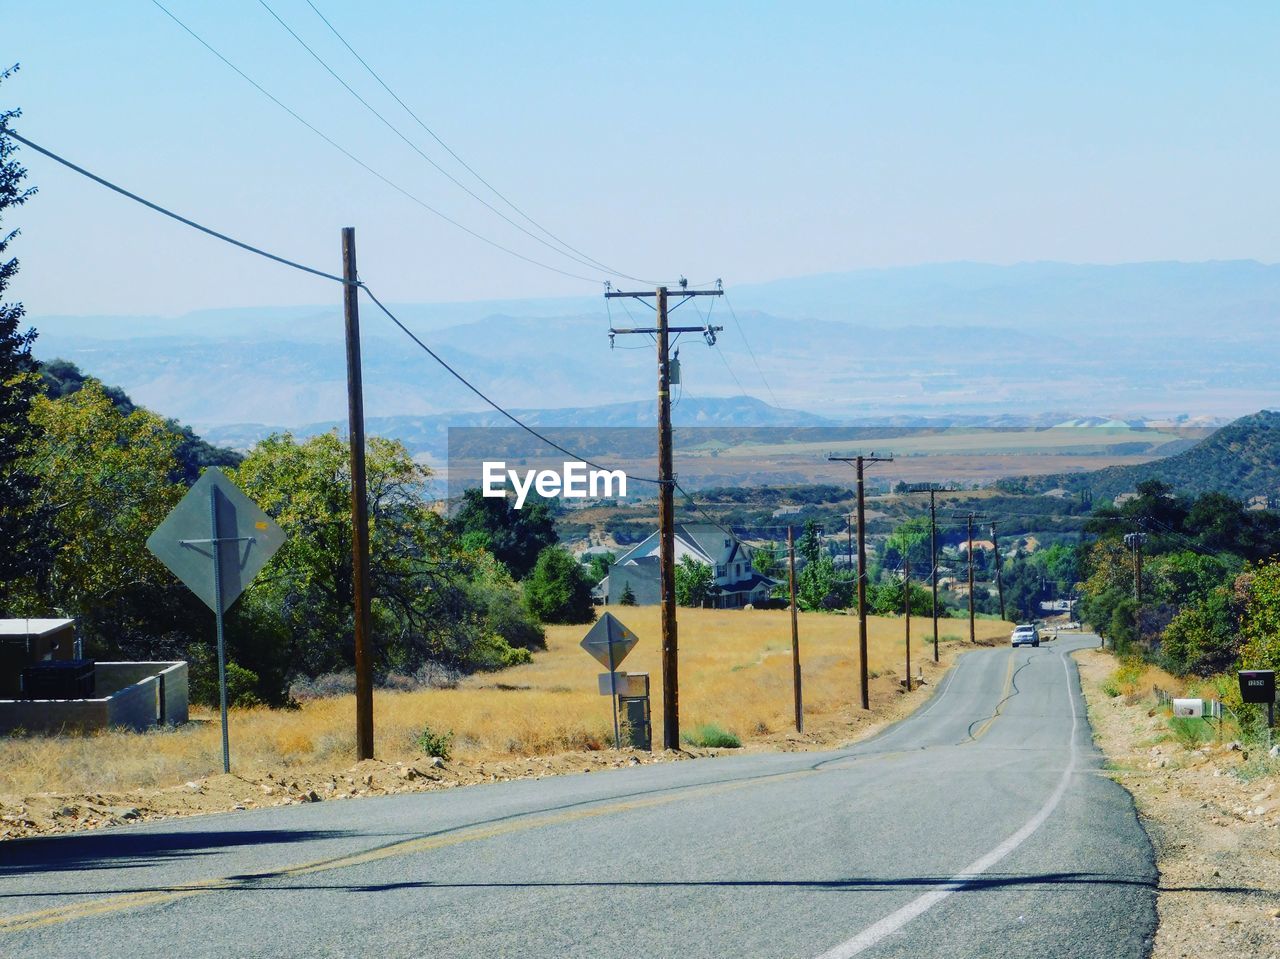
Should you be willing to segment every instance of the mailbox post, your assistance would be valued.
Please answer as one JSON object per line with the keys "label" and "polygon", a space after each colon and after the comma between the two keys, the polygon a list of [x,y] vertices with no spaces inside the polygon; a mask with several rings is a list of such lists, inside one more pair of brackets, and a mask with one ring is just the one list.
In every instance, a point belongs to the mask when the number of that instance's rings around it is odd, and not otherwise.
{"label": "mailbox post", "polygon": [[1238,672],[1238,677],[1243,703],[1266,704],[1268,713],[1268,741],[1270,741],[1271,731],[1275,724],[1275,701],[1276,697],[1275,680],[1275,672],[1271,670],[1247,670]]}

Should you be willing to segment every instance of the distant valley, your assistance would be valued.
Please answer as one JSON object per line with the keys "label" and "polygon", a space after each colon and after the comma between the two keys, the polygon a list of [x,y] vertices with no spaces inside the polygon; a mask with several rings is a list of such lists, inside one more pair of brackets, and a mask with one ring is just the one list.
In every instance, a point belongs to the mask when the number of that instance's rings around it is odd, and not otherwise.
{"label": "distant valley", "polygon": [[[695,335],[681,338],[677,423],[742,425],[1059,423],[1078,417],[1211,426],[1274,404],[1280,345],[1271,333],[1280,314],[1280,267],[1248,262],[1130,264],[1121,266],[948,264],[808,277],[728,288],[730,298],[711,307],[690,303],[677,314],[682,322],[725,325],[714,350]],[[306,430],[345,419],[345,379],[339,304],[331,306],[207,311],[183,317],[35,317],[40,358],[65,357],[144,403],[227,443],[284,427]],[[559,425],[639,425],[651,421],[654,355],[638,337],[620,338],[611,351],[607,329],[640,319],[597,297],[395,307],[405,322],[485,392],[537,422]],[[448,426],[489,423],[482,403],[372,309],[363,311],[366,407],[371,420],[423,439]]]}

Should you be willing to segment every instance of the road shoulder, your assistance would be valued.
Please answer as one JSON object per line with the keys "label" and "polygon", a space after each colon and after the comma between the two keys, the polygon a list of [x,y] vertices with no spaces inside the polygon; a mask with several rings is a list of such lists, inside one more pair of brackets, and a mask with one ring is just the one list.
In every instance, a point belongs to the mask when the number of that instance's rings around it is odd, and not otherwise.
{"label": "road shoulder", "polygon": [[1280,778],[1262,768],[1248,750],[1210,744],[1191,749],[1179,742],[1149,694],[1108,696],[1102,686],[1119,664],[1114,656],[1101,650],[1081,650],[1075,653],[1095,741],[1108,760],[1105,773],[1132,793],[1141,819],[1156,851],[1160,880],[1157,899],[1159,922],[1152,959],[1210,955],[1218,959],[1280,959]]}

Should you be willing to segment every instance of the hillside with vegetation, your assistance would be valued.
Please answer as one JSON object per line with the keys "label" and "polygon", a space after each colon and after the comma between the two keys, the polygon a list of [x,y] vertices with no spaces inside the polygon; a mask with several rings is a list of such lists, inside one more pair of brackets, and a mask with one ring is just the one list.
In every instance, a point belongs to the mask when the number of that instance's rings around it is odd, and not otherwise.
{"label": "hillside with vegetation", "polygon": [[1187,450],[1147,464],[1109,467],[1092,472],[1016,478],[1002,481],[996,486],[1010,492],[1042,492],[1059,489],[1101,500],[1132,492],[1144,481],[1159,481],[1187,495],[1217,492],[1245,500],[1262,496],[1273,502],[1280,495],[1280,412],[1264,410],[1235,420]]}

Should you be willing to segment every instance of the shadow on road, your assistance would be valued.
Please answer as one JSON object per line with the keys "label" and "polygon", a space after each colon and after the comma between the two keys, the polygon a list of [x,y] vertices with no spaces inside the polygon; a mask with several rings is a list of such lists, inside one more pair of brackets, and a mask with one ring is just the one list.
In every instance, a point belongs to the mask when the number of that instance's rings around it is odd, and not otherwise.
{"label": "shadow on road", "polygon": [[356,835],[344,830],[276,830],[268,829],[153,832],[120,832],[0,842],[0,877],[40,873],[108,869],[145,868],[173,859],[214,854],[227,848],[301,843]]}

